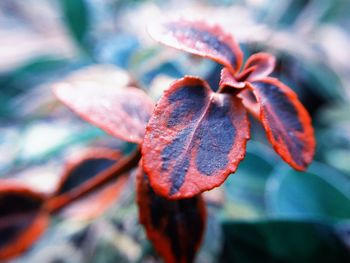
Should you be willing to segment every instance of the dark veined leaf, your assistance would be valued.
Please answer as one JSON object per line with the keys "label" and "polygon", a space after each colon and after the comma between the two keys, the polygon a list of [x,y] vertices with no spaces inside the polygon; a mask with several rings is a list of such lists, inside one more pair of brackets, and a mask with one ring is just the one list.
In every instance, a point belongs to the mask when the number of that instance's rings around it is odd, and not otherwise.
{"label": "dark veined leaf", "polygon": [[104,172],[113,165],[117,163],[123,155],[117,151],[103,148],[99,148],[97,149],[91,149],[70,160],[66,167],[56,191],[48,202],[47,206],[49,210],[53,210],[61,204],[70,203],[61,212],[62,215],[71,219],[76,219],[83,220],[95,218],[101,214],[114,202],[115,202],[126,183],[128,178],[128,175],[122,175],[110,182],[88,193],[76,200],[75,199],[80,193],[100,179]]}
{"label": "dark veined leaf", "polygon": [[129,142],[142,143],[146,125],[154,107],[153,102],[142,90],[132,87],[127,87],[129,84],[129,78],[115,69],[116,68],[104,67],[92,67],[84,69],[72,75],[65,81],[54,86],[54,93],[63,103],[85,120],[97,126],[113,136],[120,138]]}
{"label": "dark veined leaf", "polygon": [[237,78],[238,79],[242,81],[245,80],[249,81],[253,81],[261,79],[268,76],[271,72],[272,73],[275,67],[276,60],[274,56],[268,53],[260,52],[262,53],[256,53],[249,57],[242,71]]}
{"label": "dark veined leaf", "polygon": [[268,138],[275,150],[282,158],[285,161],[297,170],[305,170],[313,158],[315,147],[315,142],[313,129],[310,116],[306,110],[298,99],[296,94],[288,87],[276,79],[272,78],[265,78],[258,81],[247,83],[248,88],[253,92],[260,108],[260,119],[266,131]]}
{"label": "dark veined leaf", "polygon": [[246,143],[249,138],[249,125],[246,112],[239,99],[230,94],[224,94],[214,93],[205,81],[195,77],[186,77],[173,83],[171,87],[165,91],[158,103],[148,124],[142,148],[143,161],[144,169],[149,176],[152,187],[157,193],[171,199],[190,197],[222,184],[229,174],[235,171],[240,161],[244,158]]}
{"label": "dark veined leaf", "polygon": [[336,262],[350,262],[350,253],[335,230],[331,225],[316,221],[284,220],[271,220],[267,221],[258,221],[242,222],[232,221],[224,222],[223,226],[224,242],[222,253],[219,262],[225,263],[238,262],[236,263],[259,262],[265,262],[276,263],[287,262],[291,263],[308,262],[317,262],[321,263]]}
{"label": "dark veined leaf", "polygon": [[30,247],[41,235],[47,227],[49,220],[47,213],[41,209],[45,198],[41,194],[36,193],[25,187],[18,185],[4,182],[0,182],[0,261],[19,255]]}
{"label": "dark veined leaf", "polygon": [[156,194],[152,189],[146,175],[140,166],[137,172],[137,200],[139,211],[140,222],[144,227],[147,235],[156,250],[166,263],[188,263],[193,262],[195,255],[198,250],[203,238],[206,222],[206,211],[203,199],[200,195],[188,199],[174,200],[169,200]]}
{"label": "dark veined leaf", "polygon": [[151,36],[157,41],[168,46],[200,56],[209,58],[225,66],[233,74],[239,70],[242,64],[243,58],[243,54],[239,46],[235,40],[231,35],[224,32],[220,26],[210,26],[203,22],[195,21],[177,20],[179,21],[172,21],[159,24],[150,25],[148,29]]}

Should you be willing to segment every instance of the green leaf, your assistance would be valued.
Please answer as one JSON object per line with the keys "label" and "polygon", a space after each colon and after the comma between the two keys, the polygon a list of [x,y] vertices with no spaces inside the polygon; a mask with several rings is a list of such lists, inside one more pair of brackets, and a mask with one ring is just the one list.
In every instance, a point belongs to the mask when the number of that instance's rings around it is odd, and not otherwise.
{"label": "green leaf", "polygon": [[0,117],[8,119],[14,116],[19,112],[15,105],[13,105],[13,99],[17,96],[23,94],[27,92],[38,85],[43,83],[59,72],[62,72],[67,65],[67,61],[63,59],[55,57],[47,56],[42,56],[34,58],[28,61],[23,65],[19,67],[14,70],[6,72],[0,72]]}
{"label": "green leaf", "polygon": [[62,12],[64,17],[64,21],[66,25],[72,36],[75,40],[84,50],[88,47],[86,38],[88,31],[90,23],[88,6],[85,0],[60,0],[59,2],[61,5]]}
{"label": "green leaf", "polygon": [[346,177],[329,167],[320,163],[314,162],[307,172],[298,172],[289,168],[284,165],[278,167],[270,178],[267,184],[267,194],[266,198],[268,210],[271,215],[276,216],[299,218],[320,218],[332,220],[345,218],[350,219],[350,181]]}
{"label": "green leaf", "polygon": [[[271,150],[271,149],[261,144],[252,141],[248,143],[247,152],[244,160],[240,164],[235,174],[232,174],[226,181],[224,185],[226,194],[229,200],[230,201],[225,203],[226,208],[232,211],[225,211],[231,216],[236,218],[239,217],[251,217],[263,214],[265,210],[265,203],[264,199],[265,193],[265,184],[276,162],[276,155]],[[241,211],[249,211],[251,212],[242,214]],[[235,211],[240,213],[235,216]]]}
{"label": "green leaf", "polygon": [[302,79],[305,85],[310,88],[313,89],[316,94],[321,96],[325,99],[331,101],[338,100],[340,101],[343,97],[344,92],[339,75],[328,65],[323,63],[319,63],[306,61],[301,65],[300,71],[299,71]]}
{"label": "green leaf", "polygon": [[224,244],[220,262],[239,262],[245,263],[254,262],[296,262],[300,263],[305,262],[350,262],[350,255],[345,245],[337,235],[333,227],[322,222],[308,221],[304,222],[300,221],[286,220],[272,220],[268,221],[239,222],[233,221],[223,223]]}

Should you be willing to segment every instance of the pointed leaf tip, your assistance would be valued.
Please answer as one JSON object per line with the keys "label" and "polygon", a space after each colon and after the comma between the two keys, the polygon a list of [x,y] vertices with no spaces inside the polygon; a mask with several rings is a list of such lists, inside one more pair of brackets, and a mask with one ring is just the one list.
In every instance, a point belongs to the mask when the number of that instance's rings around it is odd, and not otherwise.
{"label": "pointed leaf tip", "polygon": [[247,85],[255,96],[260,107],[260,119],[266,131],[268,138],[275,150],[282,158],[285,161],[297,170],[305,170],[312,160],[314,155],[315,147],[315,138],[310,116],[304,107],[298,99],[296,94],[288,87],[276,79],[272,78],[265,78]]}

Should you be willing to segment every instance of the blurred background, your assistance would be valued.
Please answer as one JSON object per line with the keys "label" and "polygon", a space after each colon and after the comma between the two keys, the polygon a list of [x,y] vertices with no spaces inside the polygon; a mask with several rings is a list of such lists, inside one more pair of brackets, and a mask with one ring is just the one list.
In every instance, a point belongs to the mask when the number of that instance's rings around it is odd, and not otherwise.
{"label": "blurred background", "polygon": [[[260,124],[252,120],[252,139],[248,144],[247,156],[234,175],[230,176],[223,186],[207,194],[209,217],[206,236],[196,262],[345,262],[350,252],[350,33],[350,0],[206,0],[199,1],[179,0],[167,1],[133,0],[0,0],[0,177],[10,180],[17,180],[45,193],[53,191],[63,171],[65,163],[78,152],[91,147],[112,146],[127,154],[135,146],[115,139],[80,119],[55,99],[50,88],[52,84],[74,74],[79,78],[93,78],[103,70],[105,79],[116,85],[128,78],[137,83],[156,100],[171,81],[186,74],[198,75],[208,80],[214,89],[218,84],[220,66],[211,61],[197,58],[157,44],[146,34],[146,25],[164,16],[179,16],[202,19],[211,23],[219,23],[239,41],[246,57],[255,52],[264,51],[274,54],[278,61],[274,75],[294,89],[312,116],[317,139],[316,158],[306,173],[297,172],[285,165],[273,151]],[[134,183],[131,179],[120,199],[101,216],[93,220],[81,220],[75,217],[55,217],[49,229],[32,249],[10,262],[96,262],[100,263],[119,262],[155,262],[159,261],[138,222],[136,206],[134,202]]]}

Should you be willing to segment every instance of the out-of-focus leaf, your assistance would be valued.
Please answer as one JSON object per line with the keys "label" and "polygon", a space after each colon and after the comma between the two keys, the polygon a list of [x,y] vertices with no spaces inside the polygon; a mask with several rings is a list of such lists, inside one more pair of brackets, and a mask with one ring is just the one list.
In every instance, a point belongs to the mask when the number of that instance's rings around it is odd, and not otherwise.
{"label": "out-of-focus leaf", "polygon": [[344,149],[340,148],[328,149],[324,154],[325,159],[328,164],[333,166],[334,167],[347,174],[350,175],[350,169],[349,165],[350,161],[350,147],[348,147]]}
{"label": "out-of-focus leaf", "polygon": [[350,262],[350,252],[337,234],[333,227],[321,222],[307,221],[279,220],[271,220],[269,221],[263,221],[241,222],[237,221],[225,222],[223,224],[224,244],[220,260],[221,263],[236,262],[248,263],[261,262],[269,262],[273,263],[284,262],[292,263],[309,262]]}
{"label": "out-of-focus leaf", "polygon": [[319,122],[325,125],[332,125],[332,126],[340,124],[345,124],[350,123],[350,105],[347,103],[339,103],[341,104],[337,104],[330,106],[330,105],[321,109],[318,113],[317,120]]}
{"label": "out-of-focus leaf", "polygon": [[225,192],[228,198],[227,202],[225,204],[225,210],[224,214],[230,217],[238,218],[242,218],[245,214],[235,214],[237,206],[245,206],[249,209],[251,209],[255,212],[255,216],[264,214],[266,209],[265,204],[265,190],[266,182],[274,166],[277,162],[276,158],[277,156],[266,146],[250,141],[247,146],[247,153],[244,159],[240,164],[235,174],[233,174],[224,182]]}
{"label": "out-of-focus leaf", "polygon": [[281,14],[278,23],[279,26],[289,26],[293,24],[303,10],[303,9],[307,7],[307,5],[312,1],[310,0],[295,0],[291,1],[280,1],[286,3],[287,3],[287,5],[285,9],[283,14]]}
{"label": "out-of-focus leaf", "polygon": [[96,55],[98,59],[101,63],[111,63],[123,68],[128,68],[130,59],[137,50],[140,44],[136,37],[132,35],[126,34],[119,34],[105,39],[102,39],[96,48]]}
{"label": "out-of-focus leaf", "polygon": [[221,27],[217,25],[213,26],[209,25],[202,21],[193,21],[180,20],[176,21],[170,21],[160,24],[154,24],[149,26],[149,33],[156,41],[174,48],[199,56],[209,58],[223,65],[233,74],[239,70],[243,61],[243,54],[238,44],[232,35],[225,33]]}
{"label": "out-of-focus leaf", "polygon": [[62,10],[64,21],[71,34],[80,46],[84,49],[88,48],[87,35],[90,24],[90,16],[88,6],[85,0],[61,0],[59,1]]}
{"label": "out-of-focus leaf", "polygon": [[318,95],[324,98],[328,101],[333,100],[341,100],[343,97],[343,93],[344,93],[340,78],[332,68],[325,64],[317,63],[308,61],[304,61],[304,62],[299,69],[300,79],[305,83],[308,88],[312,89]]}
{"label": "out-of-focus leaf", "polygon": [[305,218],[340,219],[350,219],[350,181],[346,177],[329,167],[320,163],[314,162],[307,172],[298,172],[281,165],[274,171],[267,184],[267,194],[266,198],[268,211],[271,215],[282,217]]}
{"label": "out-of-focus leaf", "polygon": [[67,64],[66,60],[53,57],[39,57],[28,62],[22,66],[10,72],[0,72],[0,116],[7,118],[16,115],[17,110],[18,105],[13,105],[13,99],[17,96],[26,92],[27,92],[34,87],[39,83],[48,80],[53,74],[57,74],[60,70],[61,72]]}
{"label": "out-of-focus leaf", "polygon": [[131,86],[129,75],[124,71],[118,69],[112,66],[104,65],[99,65],[86,68],[76,72],[63,81],[56,84],[53,87],[55,95],[66,105],[75,112],[82,118],[105,131],[111,135],[129,142],[140,143],[142,142],[146,126],[152,112],[154,106],[153,102],[143,90]]}
{"label": "out-of-focus leaf", "polygon": [[122,156],[119,152],[113,150],[101,148],[96,149],[90,149],[77,156],[68,163],[59,183],[56,191],[53,195],[48,205],[49,209],[53,208],[62,203],[69,202],[69,205],[62,210],[62,215],[70,218],[83,220],[94,218],[103,213],[117,198],[127,181],[127,175],[122,175],[107,184],[96,189],[77,200],[74,200],[76,192],[78,193],[88,185],[92,185],[94,181],[98,180],[99,175],[113,165],[117,163]]}
{"label": "out-of-focus leaf", "polygon": [[347,11],[350,7],[350,3],[347,1],[322,1],[322,3],[325,2],[326,7],[327,7],[321,18],[321,21],[324,22],[328,23],[333,22],[338,22],[343,19],[348,19],[348,15]]}
{"label": "out-of-focus leaf", "polygon": [[179,200],[169,200],[156,194],[152,189],[149,183],[147,176],[140,165],[137,174],[137,201],[139,208],[139,215],[141,224],[143,224],[147,235],[156,250],[166,263],[192,263],[202,241],[207,217],[204,201],[202,196],[198,195],[191,198]]}
{"label": "out-of-focus leaf", "polygon": [[40,236],[46,228],[48,224],[48,214],[41,209],[45,198],[42,195],[38,194],[23,186],[1,181],[0,184],[0,260],[5,260],[20,254],[33,245],[33,244]]}
{"label": "out-of-focus leaf", "polygon": [[202,263],[217,263],[219,255],[221,251],[223,243],[221,222],[218,217],[218,209],[215,207],[211,207],[206,201],[207,207],[207,219],[205,233],[201,247],[197,255],[195,262]]}

